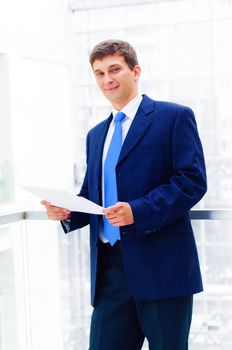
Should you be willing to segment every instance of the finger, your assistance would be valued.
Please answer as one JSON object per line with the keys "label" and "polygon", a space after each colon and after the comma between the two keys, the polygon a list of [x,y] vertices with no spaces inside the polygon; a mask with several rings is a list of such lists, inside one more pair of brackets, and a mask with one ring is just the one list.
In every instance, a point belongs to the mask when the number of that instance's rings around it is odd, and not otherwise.
{"label": "finger", "polygon": [[118,209],[120,209],[123,205],[123,203],[121,202],[120,202],[116,203],[116,204],[103,209],[103,213],[106,214],[112,212],[112,213],[118,211]]}
{"label": "finger", "polygon": [[109,215],[115,212],[114,211],[110,206],[109,208],[105,208],[103,211],[103,212],[105,215]]}
{"label": "finger", "polygon": [[119,225],[121,221],[122,220],[118,217],[115,217],[109,220],[108,221],[113,225]]}
{"label": "finger", "polygon": [[112,209],[117,211],[118,210],[121,208],[123,208],[125,203],[123,202],[118,202],[113,206],[111,207]]}
{"label": "finger", "polygon": [[41,200],[40,204],[41,202],[41,204],[46,206],[50,205],[50,202],[49,202],[45,200]]}
{"label": "finger", "polygon": [[104,215],[107,217],[105,218],[109,219],[110,218],[115,217],[115,213],[114,212],[110,212]]}
{"label": "finger", "polygon": [[105,215],[108,220],[113,218],[114,216],[115,218],[115,214],[111,212],[110,212],[106,214]]}
{"label": "finger", "polygon": [[118,221],[109,222],[112,223],[110,224],[116,227],[122,226],[122,224]]}
{"label": "finger", "polygon": [[49,219],[54,220],[60,220],[58,221],[66,220],[70,218],[70,215],[69,214],[61,213],[48,212],[47,214]]}
{"label": "finger", "polygon": [[49,210],[55,213],[64,213],[66,214],[71,212],[67,209],[65,208],[55,207],[57,206],[50,206],[52,205],[48,206],[48,210]]}
{"label": "finger", "polygon": [[50,207],[47,209],[48,215],[49,215],[57,217],[70,216],[70,211],[66,209],[62,209],[55,207]]}

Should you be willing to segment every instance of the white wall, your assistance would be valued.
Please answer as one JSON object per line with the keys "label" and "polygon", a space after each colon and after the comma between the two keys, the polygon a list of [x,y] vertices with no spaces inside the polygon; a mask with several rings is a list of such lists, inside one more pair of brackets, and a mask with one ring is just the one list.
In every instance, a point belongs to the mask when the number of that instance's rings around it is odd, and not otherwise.
{"label": "white wall", "polygon": [[[22,209],[42,208],[37,198],[28,195],[20,188],[19,184],[26,184],[73,189],[73,156],[71,116],[70,70],[69,21],[68,2],[64,0],[0,0],[0,102],[0,127],[1,145],[0,158],[12,160],[14,169],[15,203]],[[1,266],[2,272],[0,280],[0,350],[53,350],[51,349],[64,350],[63,346],[61,286],[63,282],[60,273],[59,238],[56,225],[52,222],[37,223],[33,225],[15,224],[0,229],[0,262],[4,263],[9,256],[9,263]],[[0,205],[0,212],[6,210],[6,206]]]}
{"label": "white wall", "polygon": [[22,206],[34,205],[36,199],[23,192],[18,185],[23,184],[31,184],[72,189],[73,185],[73,159],[71,118],[70,69],[70,41],[69,30],[70,14],[68,10],[68,2],[64,0],[53,1],[49,0],[22,0],[18,1],[0,0],[0,53],[8,61],[9,73],[8,80],[5,87],[10,99],[10,117],[12,121],[12,130],[6,129],[6,137],[12,138],[15,186],[16,186],[15,199]]}

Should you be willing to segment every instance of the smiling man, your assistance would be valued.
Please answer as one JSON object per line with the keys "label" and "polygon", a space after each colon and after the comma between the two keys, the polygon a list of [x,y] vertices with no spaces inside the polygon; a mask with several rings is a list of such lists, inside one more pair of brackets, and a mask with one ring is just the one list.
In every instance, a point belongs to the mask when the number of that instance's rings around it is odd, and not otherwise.
{"label": "smiling man", "polygon": [[150,350],[187,350],[192,311],[193,294],[202,292],[202,282],[196,246],[190,220],[190,209],[202,198],[206,191],[206,176],[203,152],[193,112],[190,108],[172,103],[156,101],[138,92],[138,81],[141,70],[134,50],[129,43],[119,40],[107,40],[96,45],[90,55],[90,62],[99,88],[112,105],[112,112],[109,117],[89,131],[87,138],[87,168],[80,195],[104,206],[104,217],[76,212],[70,212],[64,208],[57,208],[44,201],[50,219],[61,220],[65,233],[90,224],[91,274],[91,300],[94,307],[91,322],[90,341],[89,350],[140,350],[146,336]]}
{"label": "smiling man", "polygon": [[93,69],[96,79],[98,86],[105,96],[111,103],[116,110],[120,110],[129,103],[132,99],[138,95],[138,86],[137,82],[139,78],[141,69],[137,63],[131,69],[128,65],[123,56],[117,54],[109,55],[101,59],[100,58],[96,59],[93,63]]}

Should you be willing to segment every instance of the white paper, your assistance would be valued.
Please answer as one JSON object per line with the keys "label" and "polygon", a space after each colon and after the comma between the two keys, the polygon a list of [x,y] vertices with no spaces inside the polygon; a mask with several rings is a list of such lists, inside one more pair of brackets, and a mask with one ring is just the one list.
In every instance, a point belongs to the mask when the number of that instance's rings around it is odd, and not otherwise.
{"label": "white paper", "polygon": [[52,205],[67,209],[71,211],[85,212],[86,213],[103,215],[102,211],[103,207],[100,206],[93,202],[82,197],[77,196],[65,190],[61,190],[44,188],[40,187],[22,186],[25,190],[38,197],[43,200],[49,201]]}

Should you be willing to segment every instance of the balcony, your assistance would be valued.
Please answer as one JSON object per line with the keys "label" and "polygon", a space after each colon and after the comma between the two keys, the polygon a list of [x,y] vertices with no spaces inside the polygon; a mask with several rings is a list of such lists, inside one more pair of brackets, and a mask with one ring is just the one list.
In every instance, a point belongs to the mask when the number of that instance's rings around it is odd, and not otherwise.
{"label": "balcony", "polygon": [[[37,349],[50,350],[64,350],[87,349],[89,326],[91,311],[89,304],[89,257],[88,228],[65,235],[62,230],[59,223],[47,220],[46,212],[35,211],[6,214],[0,216],[0,350],[33,350]],[[190,350],[211,349],[228,350],[232,344],[232,237],[231,232],[232,210],[193,210],[191,214],[201,262],[205,292],[195,296],[194,312],[190,337]],[[147,349],[146,343],[143,350]]]}

